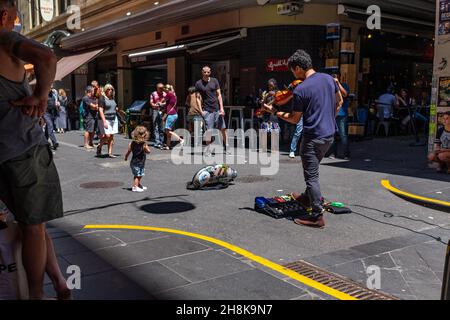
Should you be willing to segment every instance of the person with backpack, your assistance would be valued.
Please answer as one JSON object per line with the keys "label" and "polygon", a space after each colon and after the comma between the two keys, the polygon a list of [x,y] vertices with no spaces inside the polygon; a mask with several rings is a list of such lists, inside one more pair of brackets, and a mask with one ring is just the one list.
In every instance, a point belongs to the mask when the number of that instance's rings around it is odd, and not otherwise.
{"label": "person with backpack", "polygon": [[54,122],[56,118],[57,114],[57,108],[58,102],[57,95],[52,87],[49,93],[47,103],[47,108],[43,116],[43,119],[45,123],[45,138],[51,140],[53,150],[57,150],[59,146],[54,131]]}

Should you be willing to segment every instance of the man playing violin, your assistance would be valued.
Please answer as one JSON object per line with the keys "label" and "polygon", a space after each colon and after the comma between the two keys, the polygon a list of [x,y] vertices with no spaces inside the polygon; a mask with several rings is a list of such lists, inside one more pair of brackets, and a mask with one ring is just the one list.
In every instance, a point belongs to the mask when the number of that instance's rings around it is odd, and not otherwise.
{"label": "man playing violin", "polygon": [[299,218],[294,220],[297,224],[321,228],[325,226],[323,215],[324,211],[319,179],[319,169],[320,163],[333,142],[336,129],[336,114],[342,106],[343,99],[339,89],[333,78],[327,74],[319,73],[313,69],[311,57],[308,53],[298,49],[288,61],[288,66],[296,78],[304,81],[293,90],[293,111],[289,113],[277,111],[272,105],[264,104],[265,110],[290,123],[297,124],[303,116],[304,123],[303,136],[300,151],[306,185],[306,191],[297,199],[307,207],[311,207],[311,214]]}

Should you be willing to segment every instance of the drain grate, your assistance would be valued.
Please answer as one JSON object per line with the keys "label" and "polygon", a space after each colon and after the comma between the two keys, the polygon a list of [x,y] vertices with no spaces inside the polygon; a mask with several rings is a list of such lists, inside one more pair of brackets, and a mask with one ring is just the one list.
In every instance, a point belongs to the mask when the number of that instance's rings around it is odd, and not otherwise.
{"label": "drain grate", "polygon": [[85,183],[80,185],[81,188],[86,189],[110,189],[120,187],[124,185],[124,183],[123,182],[107,181],[97,181],[95,182]]}
{"label": "drain grate", "polygon": [[393,296],[373,290],[371,290],[353,281],[315,266],[302,261],[286,264],[284,267],[313,280],[334,289],[347,294],[360,300],[400,300]]}
{"label": "drain grate", "polygon": [[236,179],[237,182],[244,183],[249,183],[262,182],[271,181],[274,179],[265,176],[249,175],[245,176],[243,176]]}

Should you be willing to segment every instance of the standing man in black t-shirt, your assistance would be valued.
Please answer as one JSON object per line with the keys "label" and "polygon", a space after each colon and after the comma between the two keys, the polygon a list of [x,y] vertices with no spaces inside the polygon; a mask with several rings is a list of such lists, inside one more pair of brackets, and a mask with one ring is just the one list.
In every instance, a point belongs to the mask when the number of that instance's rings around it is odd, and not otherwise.
{"label": "standing man in black t-shirt", "polygon": [[[198,92],[201,94],[203,102],[204,117],[207,130],[213,129],[217,129],[221,130],[224,142],[228,146],[226,127],[224,118],[225,114],[220,86],[218,80],[215,78],[211,77],[211,68],[205,65],[202,69],[202,78],[197,82],[195,86]],[[209,135],[208,138],[207,145],[211,144],[211,138]],[[207,154],[209,154],[208,150]]]}

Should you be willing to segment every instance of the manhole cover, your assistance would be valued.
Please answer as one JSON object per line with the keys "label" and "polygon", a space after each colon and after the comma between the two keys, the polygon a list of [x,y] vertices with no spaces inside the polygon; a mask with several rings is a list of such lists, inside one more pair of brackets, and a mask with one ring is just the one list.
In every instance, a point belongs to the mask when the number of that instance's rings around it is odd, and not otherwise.
{"label": "manhole cover", "polygon": [[110,189],[120,187],[124,185],[124,183],[123,182],[105,181],[96,181],[98,182],[93,182],[81,184],[80,187],[86,189]]}
{"label": "manhole cover", "polygon": [[237,182],[244,183],[248,183],[263,182],[270,181],[274,179],[265,176],[247,175],[248,176],[243,176],[236,179]]}

